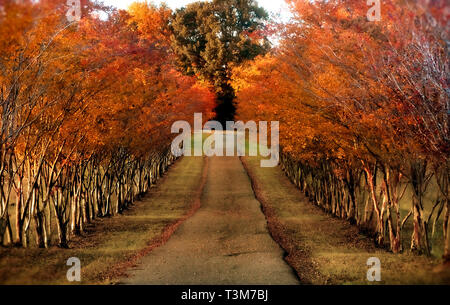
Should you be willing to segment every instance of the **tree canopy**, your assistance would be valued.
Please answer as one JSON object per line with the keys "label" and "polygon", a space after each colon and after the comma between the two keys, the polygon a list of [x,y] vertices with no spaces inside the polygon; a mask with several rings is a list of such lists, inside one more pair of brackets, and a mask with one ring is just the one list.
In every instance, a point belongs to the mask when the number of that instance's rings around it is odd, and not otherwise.
{"label": "tree canopy", "polygon": [[171,21],[172,37],[172,46],[177,58],[178,65],[187,75],[195,75],[214,86],[220,103],[216,110],[219,121],[223,121],[234,118],[234,107],[232,103],[234,98],[234,91],[229,84],[231,66],[253,59],[259,55],[265,54],[270,48],[270,44],[265,34],[266,24],[268,13],[253,0],[215,0],[211,2],[195,2],[175,12]]}

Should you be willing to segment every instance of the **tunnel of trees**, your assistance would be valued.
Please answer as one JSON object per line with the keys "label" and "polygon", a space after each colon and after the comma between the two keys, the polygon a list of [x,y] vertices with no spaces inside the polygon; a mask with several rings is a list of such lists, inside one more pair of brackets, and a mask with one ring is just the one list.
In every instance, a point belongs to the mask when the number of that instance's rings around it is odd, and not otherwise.
{"label": "tunnel of trees", "polygon": [[[71,236],[83,233],[85,225],[100,217],[112,216],[124,210],[151,187],[175,159],[170,152],[172,122],[180,120],[192,121],[196,112],[203,113],[205,119],[232,120],[280,121],[281,165],[292,181],[317,205],[335,216],[346,219],[374,238],[378,245],[399,253],[408,248],[417,253],[443,253],[445,259],[450,259],[449,146],[449,45],[448,11],[445,0],[427,1],[383,0],[384,17],[375,23],[367,19],[367,4],[361,0],[323,1],[289,0],[293,18],[288,24],[276,24],[254,0],[219,0],[193,3],[175,11],[145,3],[135,3],[127,11],[110,8],[91,1],[83,1],[82,20],[71,23],[66,20],[66,0],[3,0],[0,4],[0,245],[48,247],[52,245],[68,247]],[[273,47],[269,41],[270,32],[278,35]]]}

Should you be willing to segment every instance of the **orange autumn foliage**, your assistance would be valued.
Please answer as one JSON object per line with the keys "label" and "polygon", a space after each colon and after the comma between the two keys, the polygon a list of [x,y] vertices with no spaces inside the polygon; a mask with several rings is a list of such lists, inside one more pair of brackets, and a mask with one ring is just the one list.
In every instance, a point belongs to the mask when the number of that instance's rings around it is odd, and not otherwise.
{"label": "orange autumn foliage", "polygon": [[[234,69],[232,83],[237,93],[238,116],[245,120],[280,120],[280,142],[284,155],[283,166],[296,184],[312,196],[315,202],[337,216],[348,219],[374,234],[379,245],[389,242],[390,249],[395,252],[402,252],[402,226],[412,217],[411,250],[430,254],[431,244],[428,229],[429,220],[443,218],[444,258],[449,256],[449,205],[448,196],[449,148],[448,104],[449,96],[448,45],[444,39],[448,33],[448,13],[444,1],[426,2],[382,1],[382,21],[370,23],[365,16],[369,7],[362,1],[313,1],[294,0],[288,1],[294,16],[292,22],[284,26],[282,41],[271,54]],[[402,215],[399,201],[405,193],[400,190],[407,184],[413,189],[409,215]],[[433,197],[439,198],[424,209],[423,199],[432,178],[436,188]]]}
{"label": "orange autumn foliage", "polygon": [[[167,7],[141,3],[132,5],[128,11],[110,9],[92,1],[82,1],[82,20],[70,24],[66,18],[67,4],[63,0],[25,1],[1,0],[0,5],[0,181],[0,223],[10,223],[14,218],[14,226],[1,226],[0,243],[15,243],[29,247],[29,230],[32,225],[36,232],[36,242],[39,247],[47,247],[53,242],[46,226],[50,218],[55,218],[59,245],[66,248],[72,234],[81,234],[85,224],[95,218],[119,213],[150,187],[174,159],[169,152],[173,136],[170,129],[173,122],[180,120],[192,120],[194,112],[203,112],[208,118],[212,117],[215,106],[215,96],[212,90],[193,77],[184,76],[176,69],[168,35],[168,23],[171,12]],[[15,217],[9,215],[11,194],[15,194]]]}

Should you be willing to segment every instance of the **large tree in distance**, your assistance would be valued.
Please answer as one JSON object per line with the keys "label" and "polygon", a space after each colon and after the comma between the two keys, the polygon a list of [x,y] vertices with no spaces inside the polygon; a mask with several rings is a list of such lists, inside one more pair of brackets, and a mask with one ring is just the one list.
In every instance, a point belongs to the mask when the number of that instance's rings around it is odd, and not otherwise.
{"label": "large tree in distance", "polygon": [[177,55],[179,67],[189,75],[196,75],[214,86],[219,101],[216,111],[218,120],[222,122],[234,119],[235,108],[233,102],[235,96],[233,88],[229,84],[230,71],[233,64],[240,64],[245,61],[253,59],[259,55],[267,53],[270,48],[270,44],[265,34],[266,27],[265,23],[268,19],[268,13],[253,0],[216,0],[209,2],[196,2],[176,11],[171,22],[172,31],[173,49]]}

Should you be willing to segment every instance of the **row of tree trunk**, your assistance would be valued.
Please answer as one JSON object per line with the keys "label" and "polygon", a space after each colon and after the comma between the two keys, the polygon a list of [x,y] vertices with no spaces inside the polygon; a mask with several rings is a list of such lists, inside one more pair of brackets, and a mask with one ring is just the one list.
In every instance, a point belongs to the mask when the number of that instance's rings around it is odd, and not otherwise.
{"label": "row of tree trunk", "polygon": [[146,158],[136,158],[124,151],[120,151],[106,158],[92,155],[90,158],[71,163],[59,162],[49,163],[44,160],[28,160],[18,163],[14,155],[5,156],[5,161],[0,172],[1,185],[0,192],[1,205],[0,214],[0,244],[6,246],[11,245],[30,247],[30,241],[34,240],[38,247],[46,248],[54,243],[63,248],[68,248],[71,236],[83,234],[86,224],[92,223],[95,218],[113,216],[125,210],[149,190],[166,171],[175,160],[169,148],[161,151],[152,153]]}
{"label": "row of tree trunk", "polygon": [[[283,154],[281,158],[281,165],[286,174],[295,185],[306,194],[310,201],[335,216],[347,220],[356,225],[363,231],[373,237],[378,246],[387,247],[394,253],[399,253],[403,251],[405,241],[402,236],[402,231],[407,227],[411,230],[410,249],[414,252],[422,254],[431,255],[433,237],[436,235],[438,222],[442,222],[443,239],[435,242],[442,242],[444,247],[443,260],[450,260],[449,235],[449,215],[450,211],[448,190],[449,184],[449,175],[448,166],[432,166],[425,160],[415,160],[410,162],[404,171],[378,163],[360,162],[361,166],[356,166],[350,162],[323,160],[314,166],[294,159],[289,154]],[[401,202],[405,202],[404,198],[409,200],[409,211],[406,215],[402,215]],[[433,191],[430,186],[433,183]],[[408,198],[405,194],[411,194]]]}

